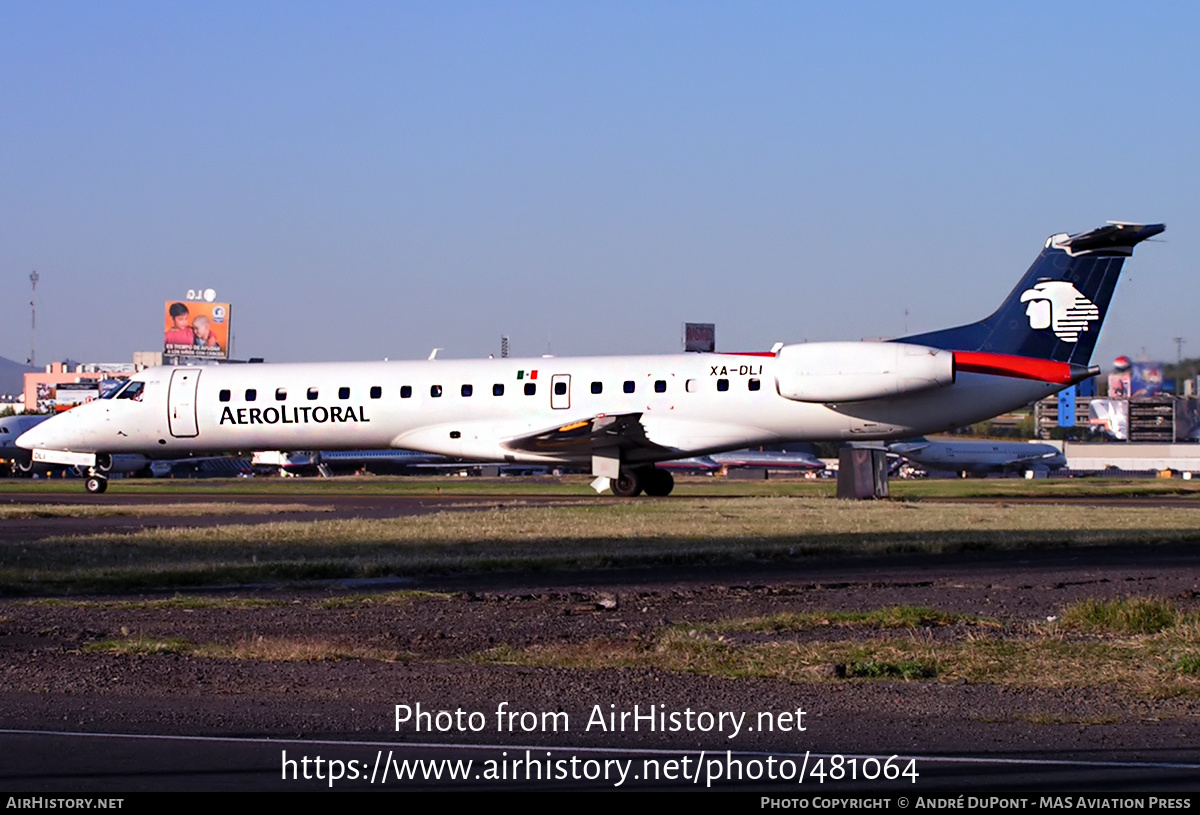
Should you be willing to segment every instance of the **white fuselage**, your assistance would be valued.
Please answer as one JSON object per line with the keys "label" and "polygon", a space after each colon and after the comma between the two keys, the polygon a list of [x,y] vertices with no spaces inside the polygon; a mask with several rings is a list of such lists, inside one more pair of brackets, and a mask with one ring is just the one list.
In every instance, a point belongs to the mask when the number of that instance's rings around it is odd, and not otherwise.
{"label": "white fuselage", "polygon": [[586,455],[512,447],[512,441],[601,416],[637,414],[650,444],[625,452],[622,462],[645,463],[784,441],[905,438],[973,423],[1058,391],[1062,384],[961,372],[951,382],[908,393],[841,403],[802,401],[781,395],[779,381],[796,381],[781,358],[773,355],[681,354],[652,356],[231,365],[146,369],[131,379],[144,384],[138,398],[106,398],[82,405],[32,430],[21,439],[22,447],[85,453],[140,453],[163,459],[193,453],[263,450],[400,448],[478,460],[536,462],[580,462]]}

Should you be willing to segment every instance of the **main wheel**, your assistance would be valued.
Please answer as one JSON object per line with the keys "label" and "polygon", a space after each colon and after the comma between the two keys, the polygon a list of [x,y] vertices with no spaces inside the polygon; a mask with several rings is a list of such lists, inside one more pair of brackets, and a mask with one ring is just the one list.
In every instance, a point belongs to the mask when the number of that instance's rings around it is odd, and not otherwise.
{"label": "main wheel", "polygon": [[646,495],[659,497],[669,495],[673,489],[674,483],[673,475],[667,470],[655,467],[648,471],[644,480],[644,490]]}
{"label": "main wheel", "polygon": [[622,470],[617,479],[611,479],[610,486],[614,495],[620,497],[635,497],[641,493],[643,489],[641,473],[635,470]]}
{"label": "main wheel", "polygon": [[86,479],[85,486],[88,492],[94,494],[100,494],[105,492],[107,488],[107,479],[99,476],[90,476]]}

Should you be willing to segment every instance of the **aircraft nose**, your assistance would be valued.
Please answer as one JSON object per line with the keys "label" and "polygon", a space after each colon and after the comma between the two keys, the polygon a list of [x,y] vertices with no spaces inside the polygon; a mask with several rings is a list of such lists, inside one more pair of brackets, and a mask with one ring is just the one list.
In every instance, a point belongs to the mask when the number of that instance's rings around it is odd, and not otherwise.
{"label": "aircraft nose", "polygon": [[44,447],[42,440],[45,435],[43,431],[44,423],[26,431],[16,438],[15,442],[16,446],[24,449],[31,450]]}
{"label": "aircraft nose", "polygon": [[29,450],[40,449],[69,449],[72,434],[65,433],[69,429],[64,422],[66,415],[47,420],[26,431],[16,439],[15,444],[19,447]]}

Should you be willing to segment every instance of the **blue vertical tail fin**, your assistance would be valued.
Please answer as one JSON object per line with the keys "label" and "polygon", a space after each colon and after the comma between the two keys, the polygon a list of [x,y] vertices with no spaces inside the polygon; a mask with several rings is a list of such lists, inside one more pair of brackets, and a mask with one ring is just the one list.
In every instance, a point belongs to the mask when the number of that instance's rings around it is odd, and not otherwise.
{"label": "blue vertical tail fin", "polygon": [[980,352],[1038,358],[1086,366],[1093,351],[1124,261],[1138,243],[1164,231],[1163,225],[1114,223],[1076,235],[1055,235],[1048,239],[1041,253],[998,310],[984,320],[967,325],[901,338],[897,341],[956,351]]}

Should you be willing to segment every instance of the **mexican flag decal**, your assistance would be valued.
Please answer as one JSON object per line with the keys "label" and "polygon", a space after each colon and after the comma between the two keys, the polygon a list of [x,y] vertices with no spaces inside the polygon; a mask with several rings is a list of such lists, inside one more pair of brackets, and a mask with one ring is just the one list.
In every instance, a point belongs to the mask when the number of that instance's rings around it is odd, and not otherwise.
{"label": "mexican flag decal", "polygon": [[520,380],[525,379],[536,380],[538,371],[535,369],[530,371],[524,370],[519,370],[517,374],[517,379]]}

